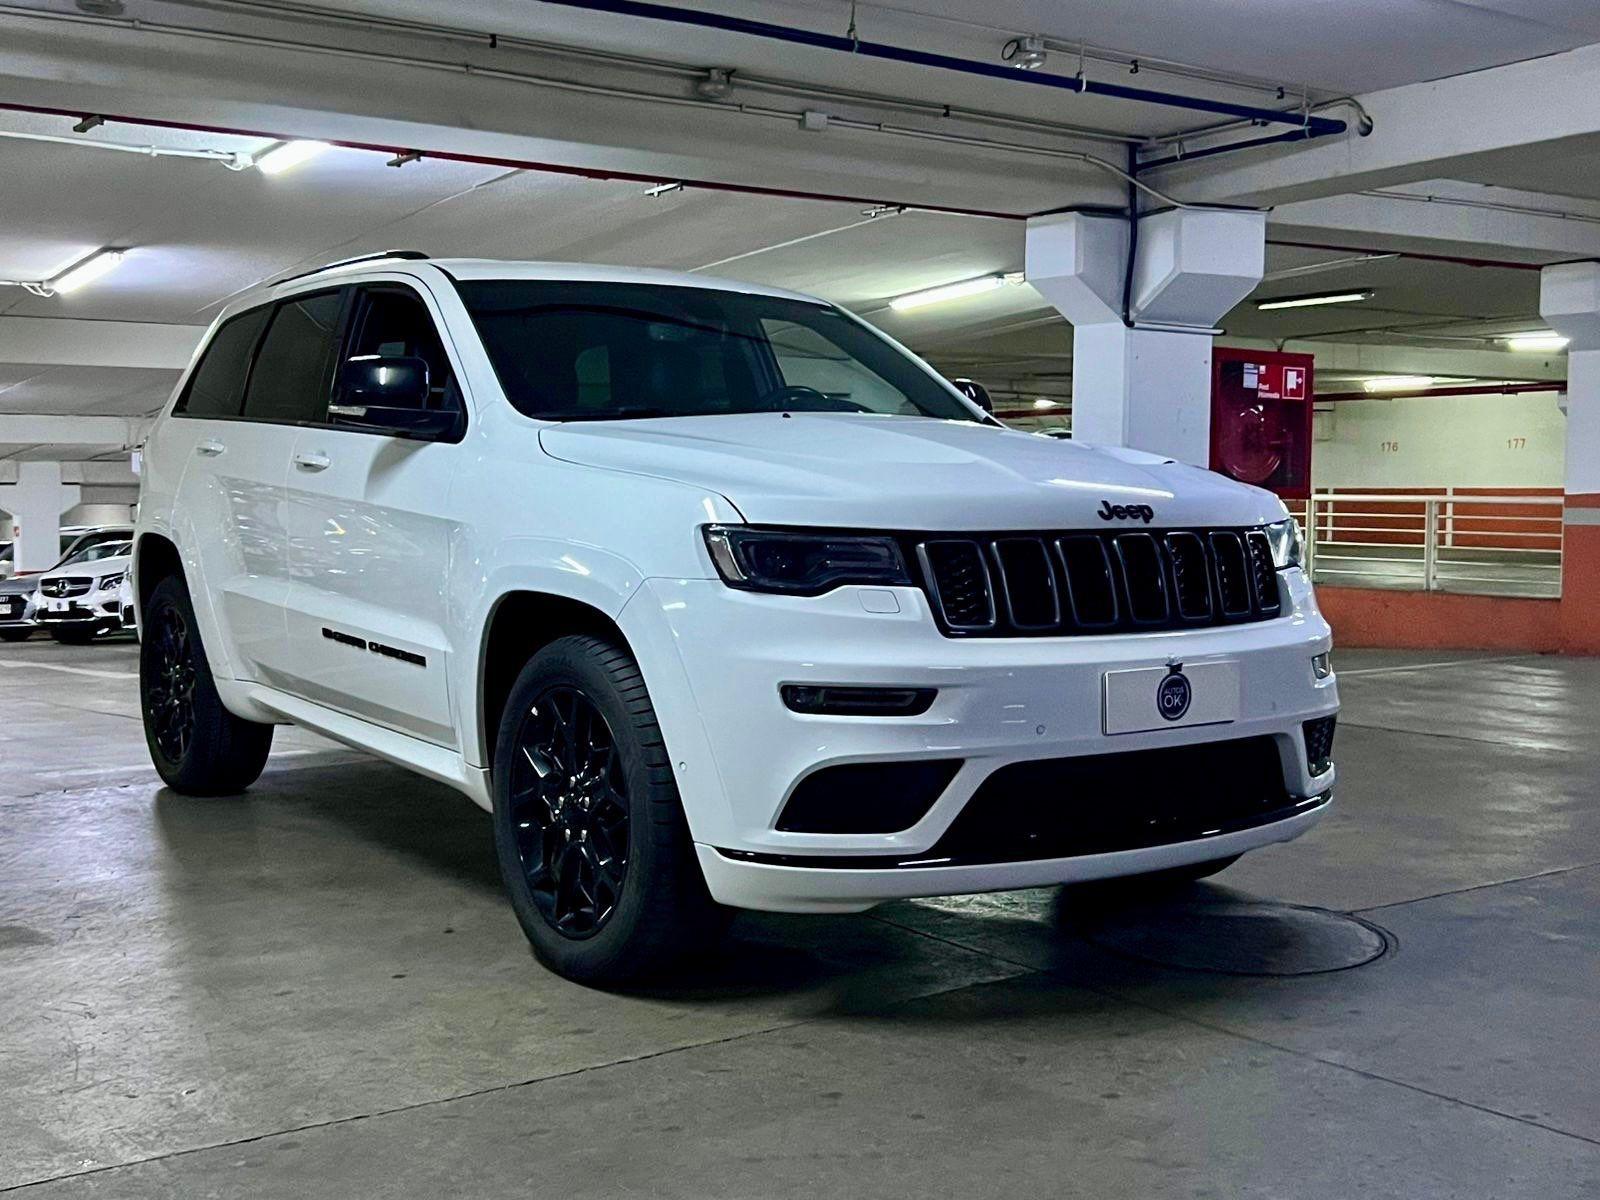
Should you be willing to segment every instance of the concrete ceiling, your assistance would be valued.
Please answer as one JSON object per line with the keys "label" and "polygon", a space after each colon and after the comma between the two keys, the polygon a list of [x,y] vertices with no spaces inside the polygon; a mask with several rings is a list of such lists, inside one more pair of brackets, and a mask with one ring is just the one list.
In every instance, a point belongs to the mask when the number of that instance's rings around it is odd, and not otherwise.
{"label": "concrete ceiling", "polygon": [[[252,155],[282,133],[633,171],[656,179],[697,178],[1015,213],[1074,203],[1122,203],[1125,186],[1102,168],[1061,156],[1086,152],[1120,162],[1126,147],[1093,135],[1160,135],[1211,123],[1205,115],[892,64],[525,0],[356,0],[336,6],[272,0],[127,0],[123,21],[91,21],[69,0],[21,0],[0,10],[1,279],[45,279],[100,246],[128,247],[128,261],[90,289],[49,299],[0,288],[0,318],[203,326],[229,298],[266,279],[348,255],[405,245],[444,255],[603,261],[701,271],[815,292],[858,310],[950,372],[984,374],[1018,396],[1069,394],[1071,331],[1026,284],[906,315],[886,307],[898,293],[1022,266],[1022,221],[916,211],[870,216],[865,203],[686,189],[650,196],[645,184],[427,157],[394,169],[386,152],[338,148],[277,178],[194,159],[144,156],[4,137],[9,134]],[[856,7],[859,35],[989,62],[1014,34],[1039,32],[1094,48],[1085,67],[1091,78],[1132,79],[1128,58],[1147,55],[1135,84],[1244,103],[1278,103],[1261,80],[1308,88],[1316,100],[1393,88],[1557,54],[1600,41],[1600,6],[1577,0],[996,0],[980,10],[956,0],[898,0]],[[1269,245],[1267,282],[1222,322],[1230,338],[1488,352],[1497,334],[1538,326],[1536,272],[1408,258],[1368,261],[1274,279],[1274,275],[1380,249],[1536,263],[1600,252],[1600,133],[1568,142],[1568,156],[1526,146],[1474,157],[1460,145],[1459,173],[1437,180],[1400,170],[1401,188],[1449,190],[1448,204],[1366,188],[1359,209],[1299,201],[1273,216],[1268,239],[1322,242],[1348,250]],[[0,348],[0,413],[140,416],[160,406],[176,370],[32,362]],[[715,10],[842,34],[852,7],[843,0],[744,0]],[[1260,313],[1256,299],[1360,287],[1376,293],[1363,305]],[[691,68],[733,66],[741,87],[726,104],[693,101]],[[1563,366],[1500,354],[1459,373],[1485,378],[1546,377]],[[17,110],[24,105],[142,117],[72,134],[73,117]],[[783,113],[816,105],[858,124],[807,133]],[[52,454],[51,448],[0,444],[0,458]],[[1045,70],[1071,74],[1077,56],[1055,50]],[[149,121],[194,122],[240,134],[166,127]],[[1181,200],[1197,168],[1184,167],[1173,187]],[[1374,220],[1372,205],[1390,205],[1393,221]]]}

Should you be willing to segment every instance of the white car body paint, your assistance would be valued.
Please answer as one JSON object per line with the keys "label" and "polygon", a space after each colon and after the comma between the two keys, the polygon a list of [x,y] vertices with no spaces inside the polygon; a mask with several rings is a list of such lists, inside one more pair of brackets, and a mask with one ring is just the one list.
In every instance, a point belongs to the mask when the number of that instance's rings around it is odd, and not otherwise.
{"label": "white car body paint", "polygon": [[[805,865],[803,855],[915,859],[935,844],[989,773],[1007,763],[1170,747],[1264,734],[1277,744],[1287,795],[1299,800],[1330,795],[1335,773],[1310,774],[1300,723],[1338,711],[1336,678],[1314,679],[1310,660],[1331,648],[1331,635],[1301,569],[1281,571],[1283,615],[1266,621],[1162,632],[959,638],[942,633],[923,587],[839,587],[815,598],[739,591],[722,582],[701,532],[710,523],[906,531],[1107,531],[1102,505],[1153,509],[1131,529],[1257,527],[1285,519],[1273,494],[1137,451],[1097,448],[971,422],[832,412],[761,413],[560,423],[526,417],[509,402],[453,280],[630,281],[810,300],[757,286],[663,273],[567,264],[391,260],[324,270],[237,301],[217,319],[303,292],[378,281],[414,290],[437,323],[468,419],[460,443],[417,441],[325,428],[162,414],[145,447],[136,557],[154,534],[176,545],[223,703],[249,720],[292,721],[451,785],[488,808],[491,730],[484,721],[481,685],[486,631],[505,597],[531,591],[587,604],[617,623],[639,663],[665,738],[691,833],[713,897],[728,904],[789,911],[854,911],[887,899],[1092,879],[1208,861],[1301,835],[1327,805],[1239,832],[1181,843],[1039,861],[865,869]],[[960,757],[956,778],[916,824],[893,834],[794,833],[777,829],[777,817],[798,780],[825,765]],[[1109,736],[1101,728],[1105,672],[1207,661],[1237,663],[1237,719]],[[936,687],[934,706],[920,716],[875,718],[798,715],[779,702],[784,682]],[[385,653],[357,651],[333,636],[379,645]]]}

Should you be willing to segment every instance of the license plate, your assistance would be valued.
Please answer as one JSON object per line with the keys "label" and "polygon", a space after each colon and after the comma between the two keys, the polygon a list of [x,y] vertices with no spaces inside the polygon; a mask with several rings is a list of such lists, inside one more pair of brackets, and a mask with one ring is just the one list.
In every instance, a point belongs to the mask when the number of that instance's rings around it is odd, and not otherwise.
{"label": "license plate", "polygon": [[61,613],[69,611],[71,606],[69,601],[62,599],[53,599],[48,602],[49,611],[55,613]]}
{"label": "license plate", "polygon": [[1228,723],[1237,720],[1240,708],[1240,671],[1238,661],[1210,661],[1106,672],[1103,678],[1103,731],[1108,735],[1144,732],[1168,728]]}

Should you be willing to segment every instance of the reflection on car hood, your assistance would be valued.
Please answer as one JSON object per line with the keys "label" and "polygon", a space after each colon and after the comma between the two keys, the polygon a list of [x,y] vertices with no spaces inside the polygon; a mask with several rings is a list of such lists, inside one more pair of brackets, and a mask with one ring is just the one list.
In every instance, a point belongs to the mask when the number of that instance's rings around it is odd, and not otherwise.
{"label": "reflection on car hood", "polygon": [[752,523],[916,530],[980,530],[1144,527],[1143,514],[1101,516],[1116,506],[1148,506],[1151,527],[1250,525],[1280,519],[1283,507],[1272,494],[1161,457],[1123,449],[1102,448],[974,423],[858,414],[774,413],[559,424],[541,431],[541,445],[551,456],[569,462],[680,481],[723,495]]}

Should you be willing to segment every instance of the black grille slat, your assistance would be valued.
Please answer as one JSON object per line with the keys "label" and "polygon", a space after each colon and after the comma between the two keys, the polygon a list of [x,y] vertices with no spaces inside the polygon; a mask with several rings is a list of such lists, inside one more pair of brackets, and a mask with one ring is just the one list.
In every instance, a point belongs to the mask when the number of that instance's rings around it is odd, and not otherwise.
{"label": "black grille slat", "polygon": [[929,596],[942,632],[949,636],[1055,636],[1203,627],[1276,618],[1284,611],[1269,540],[1259,529],[1130,530],[1039,534],[1012,532],[934,536],[903,535],[908,553],[920,565],[920,582]]}
{"label": "black grille slat", "polygon": [[1060,627],[1062,615],[1052,564],[1044,543],[1036,538],[997,539],[992,548],[999,569],[997,577],[1010,624],[1020,630],[1050,630]]}
{"label": "black grille slat", "polygon": [[1113,540],[1113,547],[1121,572],[1124,593],[1132,622],[1142,626],[1166,624],[1170,614],[1165,571],[1160,543],[1148,533],[1118,534]]}
{"label": "black grille slat", "polygon": [[1104,539],[1089,534],[1062,538],[1055,544],[1064,568],[1067,594],[1073,623],[1082,630],[1113,629],[1118,621],[1119,613],[1114,576]]}
{"label": "black grille slat", "polygon": [[1224,616],[1234,619],[1249,616],[1252,610],[1251,583],[1243,539],[1237,532],[1212,532],[1210,539],[1214,575],[1220,607]]}
{"label": "black grille slat", "polygon": [[1277,616],[1281,608],[1276,568],[1273,561],[1271,544],[1266,534],[1260,531],[1251,531],[1246,536],[1246,544],[1252,578],[1253,594],[1258,610],[1265,616]]}
{"label": "black grille slat", "polygon": [[918,547],[918,556],[930,581],[944,621],[951,629],[970,632],[994,630],[997,623],[995,603],[988,565],[978,542],[964,539],[949,539],[927,542]]}
{"label": "black grille slat", "polygon": [[1204,542],[1197,534],[1185,531],[1171,533],[1165,536],[1165,545],[1172,573],[1174,602],[1179,616],[1189,621],[1203,621],[1212,617],[1213,609],[1209,565]]}

